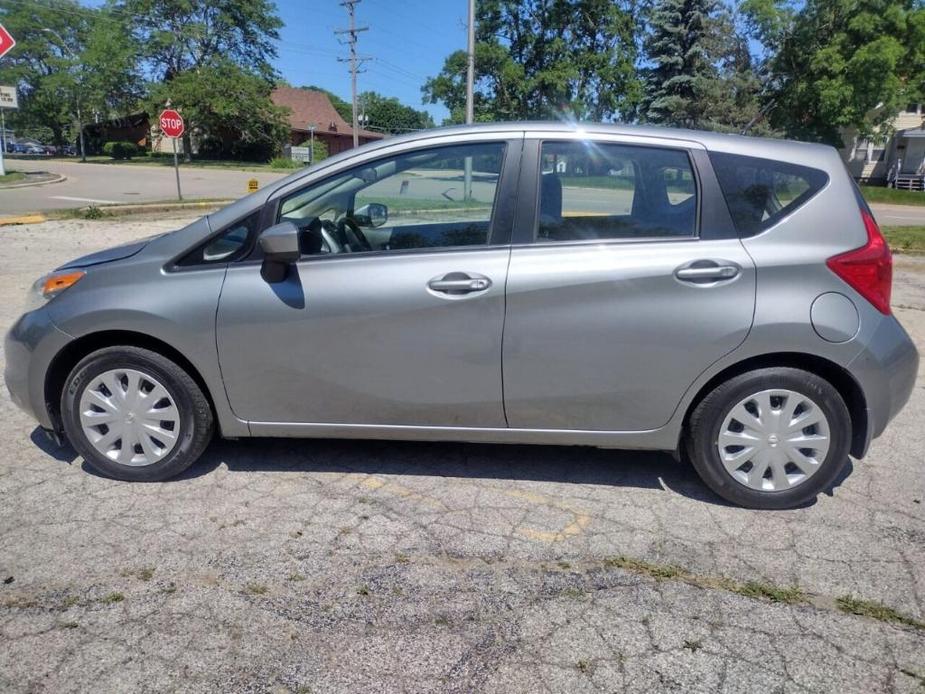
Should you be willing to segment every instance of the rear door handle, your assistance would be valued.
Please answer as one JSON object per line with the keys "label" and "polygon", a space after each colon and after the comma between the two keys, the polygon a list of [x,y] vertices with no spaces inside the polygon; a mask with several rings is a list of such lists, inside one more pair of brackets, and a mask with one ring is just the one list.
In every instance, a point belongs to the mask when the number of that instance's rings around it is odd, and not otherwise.
{"label": "rear door handle", "polygon": [[492,283],[488,277],[480,276],[471,276],[465,273],[454,272],[441,277],[430,280],[427,285],[432,291],[450,294],[464,294],[483,291],[489,288]]}
{"label": "rear door handle", "polygon": [[680,268],[675,271],[675,275],[679,280],[691,282],[705,282],[726,280],[734,278],[739,274],[740,270],[738,266],[731,264],[721,264],[713,263],[709,265],[693,266],[685,266]]}

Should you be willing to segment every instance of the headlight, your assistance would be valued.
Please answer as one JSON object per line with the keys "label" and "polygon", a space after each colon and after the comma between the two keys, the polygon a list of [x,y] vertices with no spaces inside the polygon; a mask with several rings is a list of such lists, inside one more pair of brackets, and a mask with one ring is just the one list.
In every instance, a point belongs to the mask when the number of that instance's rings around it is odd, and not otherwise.
{"label": "headlight", "polygon": [[40,278],[33,284],[26,309],[27,312],[37,308],[76,283],[86,274],[82,271],[64,271],[49,274]]}

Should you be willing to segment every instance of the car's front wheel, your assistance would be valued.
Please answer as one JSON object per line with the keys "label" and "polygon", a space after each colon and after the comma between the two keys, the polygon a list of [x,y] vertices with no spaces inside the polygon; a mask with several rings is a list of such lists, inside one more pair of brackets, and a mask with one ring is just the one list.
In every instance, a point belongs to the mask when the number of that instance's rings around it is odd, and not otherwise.
{"label": "car's front wheel", "polygon": [[61,411],[65,433],[76,450],[92,467],[114,478],[130,481],[159,481],[175,476],[189,467],[202,453],[212,436],[213,418],[209,403],[195,380],[174,362],[155,352],[137,347],[121,346],[102,349],[85,356],[71,371],[62,394]]}
{"label": "car's front wheel", "polygon": [[690,417],[686,444],[692,463],[704,482],[715,492],[729,501],[748,508],[769,509],[790,508],[804,504],[832,485],[848,461],[851,436],[851,421],[846,405],[837,390],[826,380],[814,374],[794,368],[775,367],[756,370],[735,377],[718,386],[699,403]]}

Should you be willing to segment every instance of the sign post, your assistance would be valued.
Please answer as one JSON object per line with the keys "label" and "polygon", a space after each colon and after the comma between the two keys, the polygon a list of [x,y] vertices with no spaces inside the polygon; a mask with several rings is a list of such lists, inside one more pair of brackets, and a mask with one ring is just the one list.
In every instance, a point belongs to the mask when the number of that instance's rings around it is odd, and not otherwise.
{"label": "sign post", "polygon": [[[15,87],[0,87],[0,176],[5,175],[4,157],[6,148],[6,139],[5,118],[3,114],[3,108],[18,108],[17,96]],[[0,24],[0,59],[16,45],[15,40],[2,24]]]}
{"label": "sign post", "polygon": [[161,113],[159,119],[159,126],[162,133],[166,136],[172,138],[174,163],[177,187],[178,200],[183,201],[181,190],[178,161],[177,144],[177,138],[181,137],[185,129],[185,125],[181,116],[176,110],[168,108]]}
{"label": "sign post", "polygon": [[6,130],[4,109],[18,109],[18,99],[16,87],[0,86],[0,176],[6,175],[4,160],[8,140]]}

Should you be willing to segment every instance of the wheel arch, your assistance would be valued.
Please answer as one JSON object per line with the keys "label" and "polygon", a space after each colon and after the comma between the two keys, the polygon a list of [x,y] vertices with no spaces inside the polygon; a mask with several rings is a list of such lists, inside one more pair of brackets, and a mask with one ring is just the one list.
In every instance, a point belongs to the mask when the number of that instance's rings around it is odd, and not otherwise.
{"label": "wheel arch", "polygon": [[45,402],[56,432],[62,433],[60,404],[64,386],[68,376],[79,361],[94,351],[109,347],[127,346],[147,349],[173,361],[193,378],[204,394],[208,402],[217,426],[220,426],[213,397],[208,385],[198,369],[176,348],[164,341],[146,334],[122,330],[110,330],[87,334],[71,341],[54,357],[46,373],[44,388]]}
{"label": "wheel arch", "polygon": [[828,381],[841,395],[850,414],[852,428],[851,455],[859,459],[865,455],[869,441],[869,424],[866,398],[860,385],[848,371],[834,362],[816,355],[794,352],[782,352],[753,356],[726,367],[708,380],[698,391],[688,405],[682,423],[682,435],[686,435],[691,415],[703,398],[719,385],[729,379],[747,372],[762,368],[783,367],[797,368],[814,374]]}

